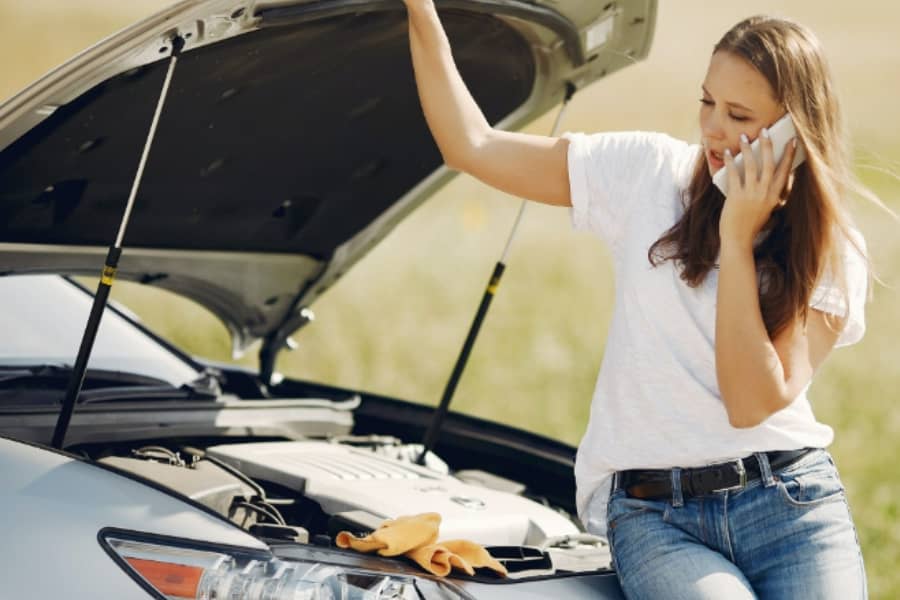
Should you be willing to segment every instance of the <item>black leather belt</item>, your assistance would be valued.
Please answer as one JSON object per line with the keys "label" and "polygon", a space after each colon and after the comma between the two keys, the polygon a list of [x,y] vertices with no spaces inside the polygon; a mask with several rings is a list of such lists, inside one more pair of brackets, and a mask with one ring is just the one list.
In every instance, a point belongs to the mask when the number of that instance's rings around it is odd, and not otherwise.
{"label": "black leather belt", "polygon": [[[686,468],[681,470],[681,489],[683,498],[707,495],[716,492],[740,490],[748,483],[761,477],[759,464],[755,454],[742,459],[696,468]],[[671,469],[627,470],[616,472],[613,489],[624,489],[629,496],[642,499],[667,499],[673,496]],[[797,450],[765,452],[772,471],[784,468],[811,452],[814,448],[806,448]]]}

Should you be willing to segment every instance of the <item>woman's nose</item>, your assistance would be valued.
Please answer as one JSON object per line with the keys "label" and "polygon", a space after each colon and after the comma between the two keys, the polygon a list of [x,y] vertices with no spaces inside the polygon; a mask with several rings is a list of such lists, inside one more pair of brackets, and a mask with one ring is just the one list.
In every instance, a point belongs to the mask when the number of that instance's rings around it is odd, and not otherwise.
{"label": "woman's nose", "polygon": [[704,138],[714,140],[722,140],[725,136],[725,132],[720,120],[713,114],[708,114],[701,117],[701,133]]}

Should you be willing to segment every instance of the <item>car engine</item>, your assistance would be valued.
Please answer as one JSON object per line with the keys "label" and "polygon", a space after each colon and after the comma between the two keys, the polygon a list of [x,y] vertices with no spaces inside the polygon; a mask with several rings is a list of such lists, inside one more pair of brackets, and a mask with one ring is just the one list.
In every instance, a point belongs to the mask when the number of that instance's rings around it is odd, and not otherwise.
{"label": "car engine", "polygon": [[231,465],[252,478],[273,482],[318,503],[326,514],[339,517],[348,513],[369,513],[379,520],[423,512],[437,512],[442,516],[441,536],[446,539],[469,539],[483,545],[538,545],[549,538],[580,533],[572,522],[555,511],[524,497],[467,483],[447,474],[439,474],[426,467],[390,459],[371,452],[341,444],[313,441],[237,444],[207,448],[207,454]]}
{"label": "car engine", "polygon": [[451,474],[441,459],[431,454],[423,467],[414,460],[422,446],[401,444],[398,439],[381,437],[368,439],[287,441],[220,444],[201,449],[185,446],[175,449],[152,445],[130,450],[130,456],[112,455],[99,459],[99,463],[154,482],[206,506],[259,537],[328,545],[341,529],[364,535],[386,519],[432,511],[441,514],[440,539],[469,539],[514,560],[503,561],[516,572],[517,561],[523,575],[589,571],[609,567],[609,553],[605,542],[582,532],[565,513],[525,496],[525,486],[483,471],[462,471]]}

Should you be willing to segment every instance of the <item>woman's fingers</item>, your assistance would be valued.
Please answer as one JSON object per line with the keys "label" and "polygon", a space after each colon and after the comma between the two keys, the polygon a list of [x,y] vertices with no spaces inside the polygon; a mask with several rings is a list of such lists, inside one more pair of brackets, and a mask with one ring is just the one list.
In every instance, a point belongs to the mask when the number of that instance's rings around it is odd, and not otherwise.
{"label": "woman's fingers", "polygon": [[770,197],[774,198],[775,202],[780,201],[786,188],[797,149],[797,140],[795,136],[787,145],[784,153],[775,171],[771,182],[768,187],[770,191]]}
{"label": "woman's fingers", "polygon": [[741,186],[740,176],[735,167],[734,160],[730,150],[726,148],[724,152],[724,160],[728,183],[728,189],[733,192],[739,190]]}
{"label": "woman's fingers", "polygon": [[743,158],[744,172],[744,183],[745,187],[749,188],[753,187],[758,180],[758,170],[756,162],[756,158],[753,154],[750,144],[749,139],[746,134],[741,134],[740,139],[740,147]]}
{"label": "woman's fingers", "polygon": [[775,170],[774,161],[774,153],[772,141],[769,135],[767,128],[762,128],[759,135],[760,145],[761,149],[762,167],[759,177],[759,181],[762,189],[768,190]]}

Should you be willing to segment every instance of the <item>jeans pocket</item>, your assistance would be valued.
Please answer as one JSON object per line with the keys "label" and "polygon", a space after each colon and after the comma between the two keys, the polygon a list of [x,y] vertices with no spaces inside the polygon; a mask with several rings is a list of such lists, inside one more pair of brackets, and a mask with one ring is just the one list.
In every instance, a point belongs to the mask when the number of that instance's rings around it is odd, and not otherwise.
{"label": "jeans pocket", "polygon": [[844,488],[837,471],[828,453],[823,453],[821,458],[796,468],[790,467],[781,472],[776,473],[777,485],[781,495],[787,504],[797,507],[811,507],[831,501],[842,499],[844,494]]}
{"label": "jeans pocket", "polygon": [[607,520],[608,532],[612,532],[621,522],[653,510],[661,511],[658,501],[644,500],[630,497],[622,490],[615,490],[609,499],[607,510]]}

